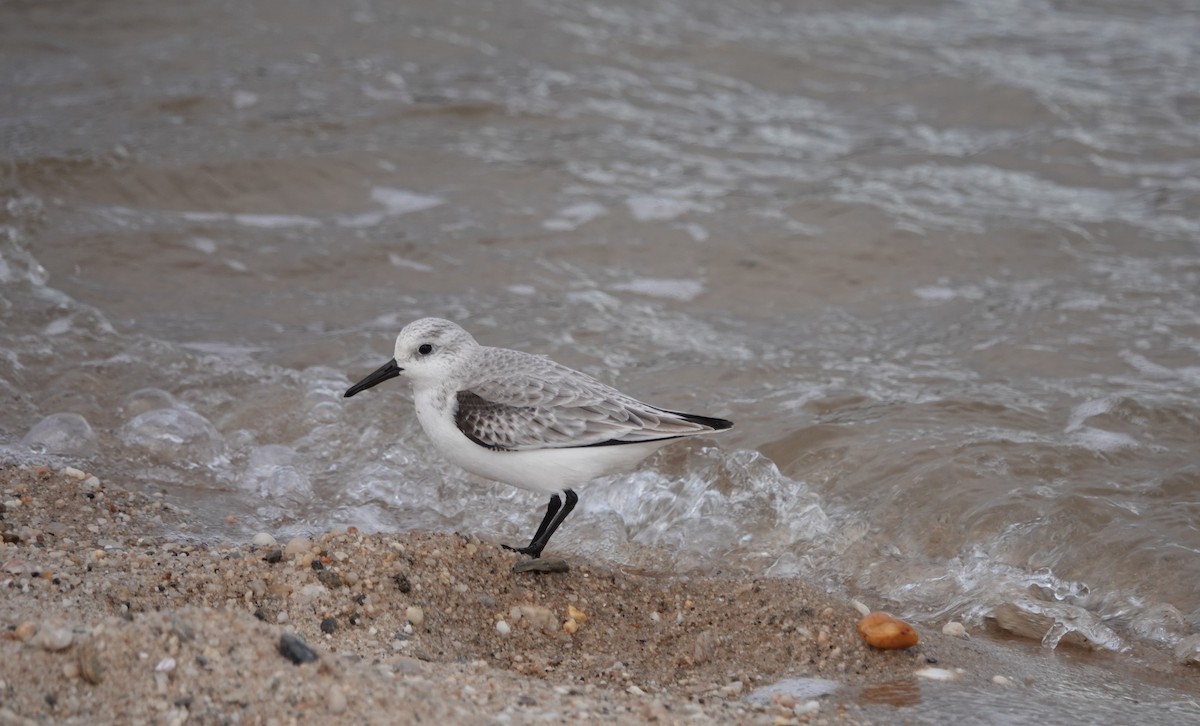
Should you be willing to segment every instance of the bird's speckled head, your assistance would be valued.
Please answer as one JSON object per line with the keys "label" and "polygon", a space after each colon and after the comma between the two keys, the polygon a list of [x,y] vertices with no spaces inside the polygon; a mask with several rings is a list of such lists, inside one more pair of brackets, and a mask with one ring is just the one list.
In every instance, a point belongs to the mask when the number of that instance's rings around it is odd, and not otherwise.
{"label": "bird's speckled head", "polygon": [[347,390],[344,396],[349,397],[392,378],[403,376],[409,379],[417,387],[453,380],[470,363],[472,355],[479,346],[472,336],[453,322],[436,318],[423,318],[408,324],[399,334],[395,345],[394,358]]}
{"label": "bird's speckled head", "polygon": [[453,322],[437,318],[424,318],[412,322],[405,326],[397,337],[395,348],[395,360],[401,371],[401,375],[417,382],[432,380],[444,380],[464,364],[478,344],[470,334]]}

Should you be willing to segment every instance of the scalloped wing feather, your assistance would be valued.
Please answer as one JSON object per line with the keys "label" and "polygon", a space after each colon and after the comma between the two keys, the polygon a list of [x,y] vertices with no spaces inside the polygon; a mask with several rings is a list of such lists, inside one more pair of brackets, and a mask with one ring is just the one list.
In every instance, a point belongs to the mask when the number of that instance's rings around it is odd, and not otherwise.
{"label": "scalloped wing feather", "polygon": [[470,377],[466,386],[457,395],[456,423],[463,434],[480,445],[497,450],[526,450],[643,442],[706,433],[714,428],[686,419],[681,415],[642,403],[586,375],[542,357],[503,349],[491,349]]}

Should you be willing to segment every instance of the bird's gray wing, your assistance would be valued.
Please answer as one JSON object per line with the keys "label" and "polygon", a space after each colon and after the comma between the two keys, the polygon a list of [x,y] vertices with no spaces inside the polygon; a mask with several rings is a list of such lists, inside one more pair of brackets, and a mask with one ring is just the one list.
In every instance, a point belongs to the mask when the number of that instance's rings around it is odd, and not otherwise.
{"label": "bird's gray wing", "polygon": [[497,450],[527,450],[635,443],[704,433],[714,428],[680,414],[660,409],[640,402],[582,373],[537,356],[499,349],[490,349],[487,364],[481,365],[457,394],[456,425],[466,436],[480,445]]}

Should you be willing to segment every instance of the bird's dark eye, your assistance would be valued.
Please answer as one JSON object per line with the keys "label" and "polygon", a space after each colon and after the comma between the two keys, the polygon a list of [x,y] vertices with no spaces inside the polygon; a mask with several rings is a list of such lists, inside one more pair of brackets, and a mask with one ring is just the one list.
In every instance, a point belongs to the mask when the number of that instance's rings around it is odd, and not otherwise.
{"label": "bird's dark eye", "polygon": [[433,350],[433,346],[427,343],[419,346],[418,351],[422,355],[426,355],[430,354]]}

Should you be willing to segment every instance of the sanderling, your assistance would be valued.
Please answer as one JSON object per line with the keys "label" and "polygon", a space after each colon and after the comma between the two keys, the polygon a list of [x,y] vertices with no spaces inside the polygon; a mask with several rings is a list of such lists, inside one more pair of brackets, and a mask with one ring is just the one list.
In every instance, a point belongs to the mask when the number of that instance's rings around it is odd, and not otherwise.
{"label": "sanderling", "polygon": [[438,450],[453,463],[474,474],[525,489],[552,494],[543,519],[527,547],[504,547],[537,558],[577,502],[574,487],[601,476],[632,467],[657,449],[677,439],[731,428],[731,421],[662,409],[639,401],[587,375],[539,356],[514,350],[481,346],[470,334],[451,321],[429,317],[409,323],[397,337],[393,359],[351,387],[343,394],[347,398],[389,379],[403,375],[411,381],[418,420]]}

